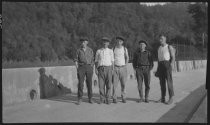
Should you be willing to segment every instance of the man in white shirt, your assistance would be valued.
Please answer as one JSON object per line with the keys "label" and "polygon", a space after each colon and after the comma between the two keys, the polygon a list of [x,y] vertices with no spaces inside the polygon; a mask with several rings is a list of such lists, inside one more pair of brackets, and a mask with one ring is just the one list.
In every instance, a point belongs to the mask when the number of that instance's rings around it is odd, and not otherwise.
{"label": "man in white shirt", "polygon": [[171,104],[173,101],[174,92],[173,88],[172,71],[172,67],[175,60],[175,54],[173,50],[172,46],[171,46],[166,43],[166,36],[162,34],[158,37],[160,38],[160,44],[161,44],[159,48],[158,49],[158,66],[157,71],[159,75],[158,76],[160,81],[161,91],[161,100],[160,98],[159,102],[165,103],[166,90],[166,80],[167,82],[168,89],[169,95],[169,99],[167,103],[166,101],[166,104]]}
{"label": "man in white shirt", "polygon": [[114,52],[114,71],[113,88],[113,102],[116,103],[117,103],[116,89],[118,85],[119,80],[121,84],[121,92],[122,102],[125,103],[126,103],[126,95],[125,86],[127,79],[127,70],[126,65],[128,64],[129,58],[127,48],[126,48],[123,46],[124,38],[119,36],[117,37],[116,38],[116,45],[113,50]]}
{"label": "man in white shirt", "polygon": [[[96,52],[95,61],[96,71],[95,71],[98,76],[99,86],[100,100],[100,104],[103,103],[111,104],[110,103],[110,94],[111,90],[112,76],[114,67],[113,63],[114,64],[113,50],[108,48],[110,40],[109,38],[105,37],[102,38],[103,47]],[[105,91],[106,88],[106,93]]]}

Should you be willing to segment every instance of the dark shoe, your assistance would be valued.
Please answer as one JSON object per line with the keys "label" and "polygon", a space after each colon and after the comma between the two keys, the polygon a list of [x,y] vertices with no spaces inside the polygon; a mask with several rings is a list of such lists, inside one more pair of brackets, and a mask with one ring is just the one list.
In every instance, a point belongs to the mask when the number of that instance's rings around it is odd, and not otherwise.
{"label": "dark shoe", "polygon": [[122,99],[122,102],[125,103],[126,103],[126,99]]}
{"label": "dark shoe", "polygon": [[117,103],[117,100],[115,99],[113,99],[113,103]]}
{"label": "dark shoe", "polygon": [[89,103],[93,104],[91,103],[93,103],[92,99],[89,99]]}
{"label": "dark shoe", "polygon": [[80,105],[82,101],[82,99],[78,99],[78,100],[77,104]]}
{"label": "dark shoe", "polygon": [[106,102],[109,106],[110,103],[109,99],[106,99]]}
{"label": "dark shoe", "polygon": [[149,103],[148,99],[146,97],[145,102],[148,103]]}
{"label": "dark shoe", "polygon": [[161,99],[156,102],[158,103],[165,103],[165,99]]}
{"label": "dark shoe", "polygon": [[165,103],[169,105],[173,103],[173,98],[171,98]]}
{"label": "dark shoe", "polygon": [[143,99],[140,99],[136,102],[140,103],[144,101]]}
{"label": "dark shoe", "polygon": [[106,102],[109,106],[110,103],[111,102],[107,100],[107,102]]}
{"label": "dark shoe", "polygon": [[99,104],[105,103],[105,100],[101,100],[100,99]]}

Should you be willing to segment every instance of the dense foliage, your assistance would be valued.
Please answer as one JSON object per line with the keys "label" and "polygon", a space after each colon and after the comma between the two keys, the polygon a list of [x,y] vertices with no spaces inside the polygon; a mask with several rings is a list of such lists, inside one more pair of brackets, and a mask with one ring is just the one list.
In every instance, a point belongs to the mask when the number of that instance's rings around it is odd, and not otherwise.
{"label": "dense foliage", "polygon": [[[190,45],[196,45],[201,42],[202,39],[198,33],[207,33],[207,10],[206,12],[207,5],[202,3],[193,4],[187,3],[169,3],[163,6],[159,5],[150,7],[144,6],[137,3],[92,3],[84,2],[80,3],[62,2],[2,2],[2,15],[3,19],[2,40],[2,60],[5,61],[38,61],[52,61],[73,59],[75,54],[75,50],[79,47],[78,42],[79,38],[85,36],[89,37],[90,41],[90,47],[92,47],[95,52],[100,46],[100,38],[105,35],[113,39],[117,35],[123,35],[126,39],[126,45],[128,48],[131,56],[136,47],[137,41],[141,39],[147,40],[149,44],[149,48],[153,51],[157,48],[158,35],[163,32],[167,33],[169,40],[180,44],[184,43]],[[207,44],[207,39],[204,43]],[[110,45],[113,46],[113,41]]]}

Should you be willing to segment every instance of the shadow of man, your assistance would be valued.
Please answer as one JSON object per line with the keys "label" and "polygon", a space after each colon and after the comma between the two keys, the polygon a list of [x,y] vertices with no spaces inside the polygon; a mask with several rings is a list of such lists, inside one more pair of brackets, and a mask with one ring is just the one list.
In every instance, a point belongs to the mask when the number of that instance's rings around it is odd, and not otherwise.
{"label": "shadow of man", "polygon": [[45,68],[40,68],[39,70],[40,76],[39,80],[40,92],[40,99],[44,99],[56,96],[65,94],[70,93],[71,93],[71,89],[67,87],[64,86],[64,85],[54,78],[53,77],[52,75],[49,75],[49,77],[44,73],[46,72]]}
{"label": "shadow of man", "polygon": [[46,94],[47,96],[46,89],[46,85],[45,84],[49,82],[49,78],[48,77],[45,73],[46,72],[45,68],[40,68],[39,70],[40,76],[39,80],[40,92],[40,98],[43,99],[47,98],[47,97]]}

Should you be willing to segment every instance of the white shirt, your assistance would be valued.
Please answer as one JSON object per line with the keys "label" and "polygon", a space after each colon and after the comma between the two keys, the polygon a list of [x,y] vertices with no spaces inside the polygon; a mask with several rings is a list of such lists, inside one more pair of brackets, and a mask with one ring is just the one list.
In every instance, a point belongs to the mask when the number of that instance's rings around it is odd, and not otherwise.
{"label": "white shirt", "polygon": [[113,64],[111,63],[115,61],[114,60],[113,50],[108,48],[102,48],[98,50],[97,50],[95,58],[95,62],[98,62],[98,66],[110,66]]}
{"label": "white shirt", "polygon": [[[125,65],[125,54],[126,53],[127,55],[127,51],[125,47],[124,49],[124,46],[120,47],[122,48],[117,48],[117,46],[114,50],[114,64],[118,66],[122,66]],[[123,52],[125,51],[126,52]]]}
{"label": "white shirt", "polygon": [[161,61],[165,61],[165,60],[169,61],[170,59],[170,53],[168,48],[168,44],[164,45],[166,46],[160,46],[158,50],[158,60]]}

